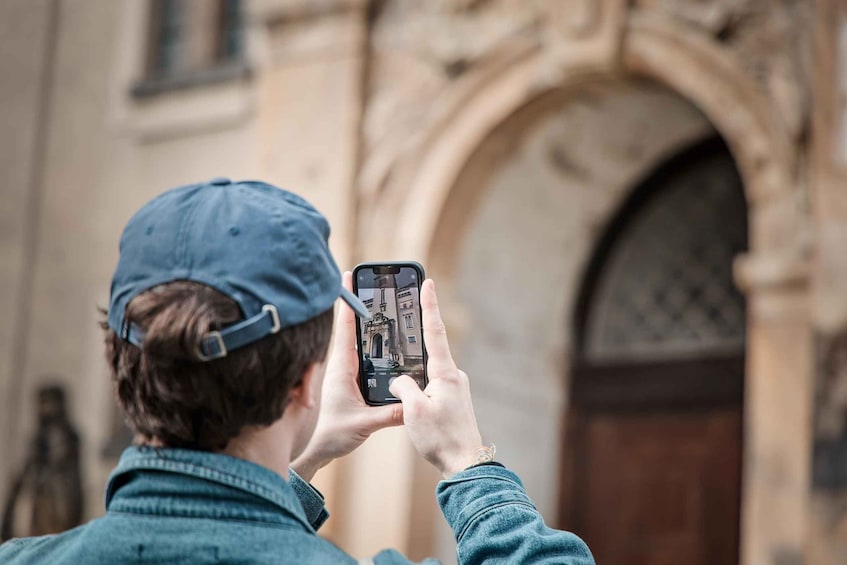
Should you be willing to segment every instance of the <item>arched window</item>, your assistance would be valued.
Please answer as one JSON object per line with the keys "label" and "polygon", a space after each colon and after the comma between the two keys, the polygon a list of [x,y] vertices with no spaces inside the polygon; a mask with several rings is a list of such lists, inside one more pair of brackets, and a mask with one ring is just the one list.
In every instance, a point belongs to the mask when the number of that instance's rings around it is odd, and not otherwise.
{"label": "arched window", "polygon": [[677,358],[743,350],[745,337],[744,299],[733,283],[732,270],[733,259],[747,248],[746,208],[740,181],[731,157],[726,151],[698,151],[698,155],[676,160],[653,177],[620,218],[598,272],[585,326],[584,354],[586,359],[600,361],[648,358]]}
{"label": "arched window", "polygon": [[[610,379],[635,375],[642,364],[651,372],[642,378],[664,380],[664,366],[678,373],[675,384],[653,382],[654,401],[671,401],[682,392],[681,383],[707,364],[711,380],[688,390],[733,396],[740,394],[742,384],[738,379],[722,380],[720,376],[728,362],[735,369],[742,360],[745,346],[745,300],[734,284],[732,273],[733,260],[747,249],[746,205],[740,178],[731,155],[720,140],[711,140],[671,158],[636,188],[604,235],[586,275],[577,316],[577,352],[575,394],[595,397],[594,381],[603,381],[603,392],[609,393]],[[623,396],[639,395],[628,389],[629,383],[621,382]],[[639,391],[649,395],[645,385]]]}

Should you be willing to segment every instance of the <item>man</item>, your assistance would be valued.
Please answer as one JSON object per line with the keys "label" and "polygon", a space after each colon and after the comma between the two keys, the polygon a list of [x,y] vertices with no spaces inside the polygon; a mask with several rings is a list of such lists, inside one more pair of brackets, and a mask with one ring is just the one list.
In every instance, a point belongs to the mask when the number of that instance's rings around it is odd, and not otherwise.
{"label": "man", "polygon": [[[107,355],[120,403],[139,441],[122,455],[106,486],[106,516],[60,535],[14,540],[0,547],[0,562],[5,564],[228,563],[355,563],[354,559],[314,533],[328,516],[321,495],[307,483],[319,468],[355,449],[379,428],[404,424],[413,445],[444,477],[437,490],[438,501],[457,538],[459,563],[594,563],[585,544],[572,534],[547,529],[516,475],[493,461],[493,447],[483,446],[472,406],[467,376],[453,363],[431,280],[422,284],[421,301],[429,358],[429,384],[423,392],[408,375],[397,378],[390,389],[403,403],[375,408],[365,405],[358,390],[354,311],[367,317],[366,307],[352,294],[349,272],[342,278],[326,245],[330,226],[304,199],[261,182],[216,181],[174,189],[151,201],[130,220],[121,239],[120,258],[113,280],[106,332]],[[351,307],[340,307],[332,351],[327,359],[334,303],[339,296]],[[385,550],[372,559],[377,564],[408,563],[397,551]]]}
{"label": "man", "polygon": [[366,353],[362,356],[364,357],[363,368],[364,372],[367,376],[372,378],[375,374],[375,368],[369,354]]}

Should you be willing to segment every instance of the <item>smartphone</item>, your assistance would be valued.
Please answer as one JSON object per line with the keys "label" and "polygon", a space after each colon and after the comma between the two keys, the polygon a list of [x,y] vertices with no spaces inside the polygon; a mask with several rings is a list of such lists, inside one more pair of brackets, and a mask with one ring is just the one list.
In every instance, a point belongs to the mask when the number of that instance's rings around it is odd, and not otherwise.
{"label": "smartphone", "polygon": [[354,293],[363,301],[371,315],[370,321],[357,317],[357,336],[359,364],[359,385],[364,401],[370,405],[382,405],[400,401],[389,392],[389,386],[393,379],[402,374],[409,375],[423,389],[427,384],[426,366],[427,358],[422,325],[422,313],[420,303],[420,287],[425,278],[423,267],[415,262],[393,262],[389,263],[365,263],[357,265],[353,272]]}

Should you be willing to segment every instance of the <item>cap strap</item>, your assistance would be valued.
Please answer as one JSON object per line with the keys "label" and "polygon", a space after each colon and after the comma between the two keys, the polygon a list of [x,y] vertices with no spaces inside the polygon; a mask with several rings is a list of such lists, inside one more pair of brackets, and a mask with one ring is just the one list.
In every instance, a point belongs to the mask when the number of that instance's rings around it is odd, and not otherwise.
{"label": "cap strap", "polygon": [[254,342],[268,335],[277,333],[281,326],[277,309],[272,305],[265,305],[260,313],[246,320],[217,332],[211,332],[202,339],[198,352],[201,361],[207,361],[225,357],[230,350],[234,350]]}
{"label": "cap strap", "polygon": [[[264,306],[259,314],[219,331],[213,331],[205,335],[201,341],[197,353],[200,360],[204,362],[225,357],[229,352],[254,342],[268,335],[277,333],[281,327],[277,308],[269,304]],[[134,324],[129,324],[125,339],[138,347],[142,346],[145,333],[143,329]]]}

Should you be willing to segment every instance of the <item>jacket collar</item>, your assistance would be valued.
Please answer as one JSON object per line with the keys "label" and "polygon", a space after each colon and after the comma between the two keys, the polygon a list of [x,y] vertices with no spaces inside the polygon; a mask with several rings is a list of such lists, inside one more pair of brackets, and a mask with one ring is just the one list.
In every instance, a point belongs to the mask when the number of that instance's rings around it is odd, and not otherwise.
{"label": "jacket collar", "polygon": [[275,521],[290,522],[292,518],[309,531],[315,532],[307,519],[299,499],[288,482],[275,472],[252,462],[221,454],[183,449],[133,446],[124,451],[117,466],[110,475],[106,490],[105,502],[107,511],[122,507],[132,506],[135,498],[139,508],[143,498],[145,508],[155,512],[156,505],[151,506],[151,499],[162,498],[160,506],[173,508],[183,493],[191,497],[192,510],[197,511],[198,491],[202,511],[204,506],[212,513],[219,515],[222,505],[238,504],[238,515],[252,515]]}

